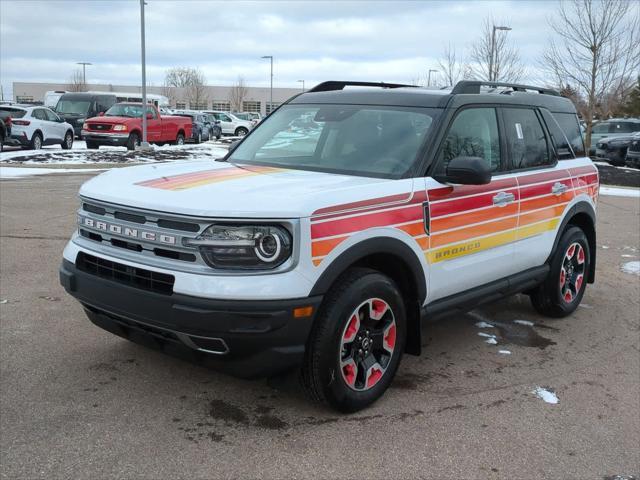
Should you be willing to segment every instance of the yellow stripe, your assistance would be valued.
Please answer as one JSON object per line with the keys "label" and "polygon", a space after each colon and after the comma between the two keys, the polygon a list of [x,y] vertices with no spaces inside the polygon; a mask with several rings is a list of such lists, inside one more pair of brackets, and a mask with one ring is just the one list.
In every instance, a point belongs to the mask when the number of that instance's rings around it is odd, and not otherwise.
{"label": "yellow stripe", "polygon": [[550,220],[543,222],[535,224],[525,226],[518,229],[518,239],[522,239],[540,234],[550,230],[554,230],[557,226],[561,218],[557,217]]}

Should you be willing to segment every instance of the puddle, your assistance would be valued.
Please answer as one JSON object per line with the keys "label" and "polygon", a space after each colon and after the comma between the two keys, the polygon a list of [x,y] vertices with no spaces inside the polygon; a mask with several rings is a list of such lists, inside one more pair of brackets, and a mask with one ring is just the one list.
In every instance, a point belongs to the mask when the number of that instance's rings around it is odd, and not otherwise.
{"label": "puddle", "polygon": [[521,346],[532,347],[543,349],[551,345],[555,345],[556,342],[540,335],[536,332],[535,328],[546,328],[552,330],[558,330],[554,328],[536,324],[530,325],[522,325],[522,324],[494,322],[494,325],[499,331],[498,339],[500,343],[508,343]]}

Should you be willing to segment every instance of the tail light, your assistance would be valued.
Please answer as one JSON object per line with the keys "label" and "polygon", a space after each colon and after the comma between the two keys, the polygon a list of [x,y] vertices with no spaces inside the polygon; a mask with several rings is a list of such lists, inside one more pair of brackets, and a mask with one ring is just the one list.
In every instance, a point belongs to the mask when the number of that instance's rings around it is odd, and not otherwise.
{"label": "tail light", "polygon": [[26,126],[30,125],[30,121],[26,120],[13,120],[12,124],[13,123],[15,125],[21,125]]}
{"label": "tail light", "polygon": [[12,124],[12,118],[9,116],[8,116],[5,121],[5,123],[7,126],[11,126]]}

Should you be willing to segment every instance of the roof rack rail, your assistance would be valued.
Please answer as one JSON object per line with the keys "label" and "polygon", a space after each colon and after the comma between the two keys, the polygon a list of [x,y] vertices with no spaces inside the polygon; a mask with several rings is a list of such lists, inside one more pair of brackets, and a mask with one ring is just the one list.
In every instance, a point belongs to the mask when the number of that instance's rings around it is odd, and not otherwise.
{"label": "roof rack rail", "polygon": [[345,81],[325,81],[308,90],[307,92],[320,92],[342,90],[347,86],[364,86],[369,87],[392,88],[415,87],[414,85],[401,84],[378,82]]}
{"label": "roof rack rail", "polygon": [[457,83],[451,92],[451,94],[479,94],[481,86],[495,87],[505,87],[510,88],[514,91],[525,92],[529,90],[537,91],[539,94],[543,94],[555,96],[560,96],[560,94],[555,90],[547,88],[502,82],[479,81],[473,80],[464,80]]}

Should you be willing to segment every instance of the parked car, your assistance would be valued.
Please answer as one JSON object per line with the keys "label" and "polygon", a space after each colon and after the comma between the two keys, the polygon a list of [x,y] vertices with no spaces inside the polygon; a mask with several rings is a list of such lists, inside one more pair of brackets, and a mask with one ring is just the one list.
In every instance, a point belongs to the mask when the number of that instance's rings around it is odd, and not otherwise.
{"label": "parked car", "polygon": [[6,139],[10,138],[11,130],[11,122],[12,120],[10,114],[0,109],[0,151],[3,151],[4,146]]}
{"label": "parked car", "polygon": [[222,135],[222,131],[220,121],[216,119],[213,114],[204,113],[205,118],[209,126],[211,133],[211,138],[220,139]]}
{"label": "parked car", "polygon": [[640,131],[640,118],[627,118],[625,119],[613,119],[601,121],[594,125],[592,129],[591,144],[589,153],[592,155],[596,153],[596,145],[601,139],[622,136],[627,136],[632,133]]}
{"label": "parked car", "polygon": [[[390,387],[404,353],[421,354],[424,324],[450,312],[461,312],[514,293],[525,292],[540,315],[566,318],[577,309],[596,272],[596,207],[599,185],[598,169],[584,153],[584,145],[572,148],[568,140],[580,131],[573,102],[543,87],[509,85],[517,92],[534,89],[539,93],[500,94],[483,92],[479,81],[462,81],[449,91],[383,83],[327,81],[288,101],[218,161],[171,162],[111,170],[88,181],[79,189],[78,228],[64,250],[59,278],[66,291],[81,303],[89,320],[99,327],[124,338],[245,377],[272,376],[300,367],[302,385],[309,397],[344,412],[354,412],[375,402]],[[291,135],[290,123],[311,116],[320,127]],[[345,89],[349,85],[380,88]]]}
{"label": "parked car", "polygon": [[55,111],[55,109],[60,98],[67,92],[61,90],[59,91],[47,91],[44,96],[44,103],[43,101],[44,106],[50,108]]}
{"label": "parked car", "polygon": [[228,112],[216,111],[204,111],[204,113],[212,114],[220,123],[222,134],[243,137],[255,126],[251,121],[240,119],[233,114]]}
{"label": "parked car", "polygon": [[189,113],[182,111],[176,111],[174,115],[191,119],[192,123],[192,136],[186,140],[192,141],[196,144],[199,144],[204,141],[207,141],[211,139],[211,129],[204,115],[199,113]]}
{"label": "parked car", "polygon": [[[117,103],[107,110],[103,115],[87,119],[83,125],[82,136],[86,141],[87,149],[96,149],[103,145],[125,146],[130,150],[134,150],[140,143],[142,136],[142,119],[143,107],[142,103]],[[192,138],[192,122],[190,118],[175,116],[161,116],[156,106],[147,104],[146,108],[147,122],[147,138],[149,143],[161,144],[165,143],[184,144],[186,138]]]}
{"label": "parked car", "polygon": [[0,106],[0,116],[4,119],[10,118],[11,133],[3,143],[36,149],[40,149],[44,145],[60,144],[63,149],[68,149],[72,148],[74,136],[72,125],[66,122],[50,109],[42,106],[27,106],[14,105],[10,106]]}
{"label": "parked car", "polygon": [[640,134],[636,133],[627,150],[626,161],[626,165],[630,167],[636,168],[640,168]]}
{"label": "parked car", "polygon": [[596,144],[596,157],[606,161],[615,166],[624,166],[627,159],[628,149],[633,141],[640,139],[640,132],[629,135],[624,135],[604,138]]}
{"label": "parked car", "polygon": [[254,126],[261,121],[262,118],[260,113],[254,112],[232,112],[233,115],[238,118],[242,120],[251,121]]}

